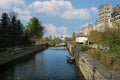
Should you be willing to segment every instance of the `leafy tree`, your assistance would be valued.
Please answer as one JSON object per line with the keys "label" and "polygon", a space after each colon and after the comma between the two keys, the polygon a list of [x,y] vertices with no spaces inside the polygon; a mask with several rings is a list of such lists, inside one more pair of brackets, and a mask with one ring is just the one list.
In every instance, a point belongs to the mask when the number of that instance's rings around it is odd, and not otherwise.
{"label": "leafy tree", "polygon": [[44,31],[44,27],[40,21],[35,17],[31,18],[26,27],[26,30],[28,34],[29,34],[31,38],[42,38]]}
{"label": "leafy tree", "polygon": [[82,32],[79,33],[80,36],[84,36],[84,33]]}
{"label": "leafy tree", "polygon": [[95,43],[99,43],[97,44],[101,43],[101,42],[103,38],[102,38],[104,34],[103,32],[99,32],[96,30],[92,30],[94,31],[91,31],[88,37],[89,41]]}
{"label": "leafy tree", "polygon": [[72,40],[75,41],[76,39],[76,35],[74,31],[72,35]]}
{"label": "leafy tree", "polygon": [[54,40],[55,43],[60,43],[60,38],[59,37],[55,37]]}
{"label": "leafy tree", "polygon": [[73,41],[72,40],[72,38],[70,37],[65,37],[65,42]]}
{"label": "leafy tree", "polygon": [[120,52],[120,46],[119,48],[120,40],[120,34],[119,36],[120,32],[120,29],[111,29],[110,31],[106,32],[106,33],[103,38],[104,39],[103,43],[108,45],[110,49],[113,53],[117,53]]}
{"label": "leafy tree", "polygon": [[105,30],[102,32],[95,31],[95,30],[90,32],[89,36],[89,40],[94,43],[99,43],[99,44],[104,46],[105,44],[106,47],[110,47],[109,48],[110,53],[120,54],[120,45],[119,47],[120,41],[120,34],[119,36],[120,32],[120,27],[119,23],[114,23],[113,28],[108,27],[108,25],[105,25]]}

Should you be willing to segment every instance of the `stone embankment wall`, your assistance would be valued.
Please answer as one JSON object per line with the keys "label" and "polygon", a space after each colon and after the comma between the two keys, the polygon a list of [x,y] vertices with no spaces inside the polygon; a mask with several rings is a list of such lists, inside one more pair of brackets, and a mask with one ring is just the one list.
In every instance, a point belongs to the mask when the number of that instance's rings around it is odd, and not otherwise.
{"label": "stone embankment wall", "polygon": [[[70,47],[70,46],[72,45],[68,43],[67,46],[70,52],[71,51],[72,51],[73,55],[74,53],[76,63],[82,73],[86,80],[120,80],[120,75],[115,72],[113,72],[109,70],[104,66],[94,59],[92,58],[88,55],[82,52],[81,49],[77,48],[72,46],[73,47]],[[70,51],[70,48],[71,48],[71,49]]]}
{"label": "stone embankment wall", "polygon": [[40,44],[42,45],[37,45],[28,47],[22,48],[16,50],[3,52],[4,53],[0,53],[0,66],[7,63],[11,62],[17,59],[31,55],[33,52],[46,49],[47,48],[47,44]]}
{"label": "stone embankment wall", "polygon": [[73,56],[73,50],[74,46],[73,46],[69,43],[67,43],[67,48],[71,55],[72,54]]}

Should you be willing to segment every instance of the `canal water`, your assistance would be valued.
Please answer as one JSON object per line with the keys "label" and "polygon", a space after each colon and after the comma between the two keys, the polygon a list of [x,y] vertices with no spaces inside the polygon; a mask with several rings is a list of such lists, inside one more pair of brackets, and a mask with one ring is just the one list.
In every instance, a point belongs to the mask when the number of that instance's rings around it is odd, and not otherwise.
{"label": "canal water", "polygon": [[67,55],[69,55],[68,51],[64,49],[57,49],[49,48],[44,51],[40,52],[38,52],[34,55],[26,59],[22,60],[21,60],[18,62],[13,64],[7,65],[7,67],[1,71],[0,72],[0,80],[85,80],[83,79],[82,79],[81,74],[77,68],[76,68],[74,64],[71,64],[67,63],[66,58]]}

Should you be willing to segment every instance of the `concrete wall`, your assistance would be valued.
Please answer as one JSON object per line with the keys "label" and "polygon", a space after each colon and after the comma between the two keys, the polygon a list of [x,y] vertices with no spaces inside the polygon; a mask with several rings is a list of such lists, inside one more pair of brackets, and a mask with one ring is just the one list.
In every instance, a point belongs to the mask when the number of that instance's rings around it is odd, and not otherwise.
{"label": "concrete wall", "polygon": [[[72,46],[71,49],[75,57],[75,60],[77,65],[81,71],[86,80],[120,80],[120,74],[118,74],[115,72],[113,72],[109,70],[104,66],[94,59],[92,58],[88,55],[80,51],[82,50],[78,48]],[[69,49],[70,49],[69,43],[68,47],[69,46],[68,50]]]}
{"label": "concrete wall", "polygon": [[76,37],[76,42],[80,43],[84,43],[85,44],[88,39],[88,37],[82,36],[80,37]]}
{"label": "concrete wall", "polygon": [[109,71],[108,69],[97,61],[93,59],[89,56],[86,54],[81,54],[78,62],[78,65],[81,71],[86,79],[87,80],[120,80],[120,75],[114,72]]}
{"label": "concrete wall", "polygon": [[46,49],[47,45],[46,47],[46,44],[42,44],[37,46],[32,46],[23,48],[16,50],[11,51],[7,51],[3,53],[0,53],[0,66],[7,63],[11,62],[17,59],[31,54],[36,51]]}
{"label": "concrete wall", "polygon": [[71,55],[72,54],[73,56],[73,50],[74,46],[73,46],[69,43],[67,43],[67,48]]}

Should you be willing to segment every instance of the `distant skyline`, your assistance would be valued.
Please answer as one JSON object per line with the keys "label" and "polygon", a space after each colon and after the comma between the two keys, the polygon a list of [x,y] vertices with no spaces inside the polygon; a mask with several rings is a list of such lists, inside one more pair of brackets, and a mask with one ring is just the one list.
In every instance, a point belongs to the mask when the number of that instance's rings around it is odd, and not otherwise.
{"label": "distant skyline", "polygon": [[71,36],[73,32],[78,33],[79,33],[81,26],[86,25],[89,23],[91,23],[95,22],[98,18],[98,13],[97,9],[103,4],[107,4],[110,3],[112,4],[112,8],[116,7],[119,3],[120,5],[120,0],[0,0],[0,15],[4,12],[8,12],[13,11],[17,13],[20,20],[21,20],[25,26],[31,17],[36,17],[46,26],[45,35],[46,36],[50,36],[48,35],[55,36],[62,36],[60,35],[67,36]]}

